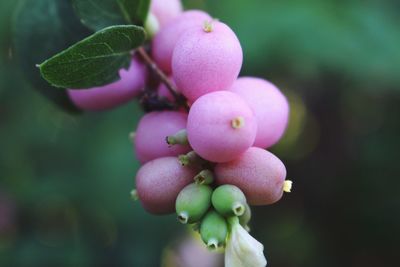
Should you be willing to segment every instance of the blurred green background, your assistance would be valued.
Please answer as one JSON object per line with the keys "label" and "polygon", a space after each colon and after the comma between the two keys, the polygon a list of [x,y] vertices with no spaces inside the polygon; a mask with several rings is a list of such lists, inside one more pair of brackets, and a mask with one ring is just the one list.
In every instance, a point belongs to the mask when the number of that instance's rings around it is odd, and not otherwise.
{"label": "blurred green background", "polygon": [[[400,240],[400,168],[398,152],[400,148],[400,8],[399,1],[379,0],[335,0],[283,1],[263,0],[244,1],[234,0],[205,1],[187,0],[184,6],[204,9],[231,26],[241,41],[245,56],[242,74],[267,78],[283,89],[291,101],[292,113],[289,129],[284,139],[272,149],[287,165],[288,177],[294,181],[294,193],[285,195],[282,201],[272,206],[255,208],[251,233],[264,244],[269,266],[291,267],[350,266],[358,267],[398,266],[398,251]],[[0,0],[0,266],[135,266],[146,267],[159,266],[163,249],[185,231],[173,216],[157,217],[147,214],[138,203],[131,201],[129,195],[138,166],[127,134],[134,129],[142,113],[136,101],[110,112],[73,115],[60,110],[32,88],[20,63],[14,58],[12,14],[19,1]],[[35,33],[36,28],[28,28],[23,30]]]}

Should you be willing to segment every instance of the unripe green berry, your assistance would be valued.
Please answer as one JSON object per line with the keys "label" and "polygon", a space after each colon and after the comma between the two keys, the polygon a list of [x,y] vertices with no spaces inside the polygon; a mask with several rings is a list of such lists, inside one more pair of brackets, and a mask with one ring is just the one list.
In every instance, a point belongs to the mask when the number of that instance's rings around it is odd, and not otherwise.
{"label": "unripe green berry", "polygon": [[201,223],[200,230],[200,234],[202,239],[209,249],[214,250],[225,245],[225,241],[227,237],[228,230],[228,226],[226,220],[219,214],[213,210],[207,213]]}
{"label": "unripe green berry", "polygon": [[226,216],[240,216],[244,214],[246,207],[246,198],[243,192],[237,187],[233,185],[223,185],[214,190],[212,197],[212,202],[213,206],[221,215]]}
{"label": "unripe green berry", "polygon": [[251,219],[251,211],[250,207],[246,202],[245,207],[245,212],[239,217],[239,221],[242,226],[248,231],[250,230],[249,226],[248,225]]}
{"label": "unripe green berry", "polygon": [[149,12],[149,13],[146,20],[144,25],[146,32],[148,35],[151,40],[156,34],[157,34],[160,29],[159,21],[158,20],[156,16],[151,12]]}
{"label": "unripe green berry", "polygon": [[178,216],[179,221],[184,224],[190,223],[194,223],[200,220],[211,206],[211,200],[212,190],[210,186],[204,185],[199,185],[193,183],[185,187],[179,194],[176,200],[176,212]]}

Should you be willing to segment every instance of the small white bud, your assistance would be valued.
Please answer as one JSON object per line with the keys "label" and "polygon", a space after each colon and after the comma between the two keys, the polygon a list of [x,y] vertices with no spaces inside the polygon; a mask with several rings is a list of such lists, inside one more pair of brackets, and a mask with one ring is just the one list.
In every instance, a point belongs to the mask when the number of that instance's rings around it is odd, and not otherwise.
{"label": "small white bud", "polygon": [[237,217],[233,217],[228,220],[231,231],[228,238],[225,251],[225,267],[265,267],[267,263],[266,259],[263,253],[264,248],[262,244],[255,239],[241,226]]}

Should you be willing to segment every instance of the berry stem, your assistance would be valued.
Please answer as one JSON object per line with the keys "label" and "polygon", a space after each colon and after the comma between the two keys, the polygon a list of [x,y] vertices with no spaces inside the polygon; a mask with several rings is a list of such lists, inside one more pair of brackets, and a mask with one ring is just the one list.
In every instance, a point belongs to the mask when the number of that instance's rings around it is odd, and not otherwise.
{"label": "berry stem", "polygon": [[181,95],[177,93],[177,90],[173,83],[171,82],[167,76],[157,65],[152,59],[143,47],[138,47],[137,52],[151,70],[153,72],[158,76],[162,83],[164,83],[167,88],[174,98],[178,104],[183,106],[186,107],[187,105],[185,100]]}
{"label": "berry stem", "polygon": [[241,223],[239,223],[239,218],[236,216],[232,216],[228,218],[227,217],[228,226],[229,224],[230,232],[231,232],[233,227]]}
{"label": "berry stem", "polygon": [[214,176],[211,170],[205,169],[207,170],[203,170],[194,177],[195,182],[198,184],[204,184],[209,185],[207,184],[212,184],[214,180]]}
{"label": "berry stem", "polygon": [[186,129],[182,129],[173,135],[169,136],[166,137],[166,141],[169,146],[178,145],[188,145],[187,133]]}
{"label": "berry stem", "polygon": [[203,159],[193,151],[191,151],[186,154],[180,155],[179,154],[178,158],[182,166],[194,165],[194,166],[203,164],[205,162],[204,159]]}

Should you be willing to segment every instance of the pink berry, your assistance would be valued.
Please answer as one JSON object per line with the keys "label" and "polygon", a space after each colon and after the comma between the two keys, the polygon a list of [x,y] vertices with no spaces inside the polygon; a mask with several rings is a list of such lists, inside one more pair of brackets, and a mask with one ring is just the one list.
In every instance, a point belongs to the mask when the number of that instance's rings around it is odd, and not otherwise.
{"label": "pink berry", "polygon": [[176,18],[167,24],[159,31],[155,37],[152,42],[152,54],[153,58],[160,68],[167,73],[171,73],[172,69],[171,64],[173,51],[175,47],[177,41],[182,34],[188,29],[196,25],[200,27],[207,21],[211,21],[211,17],[206,13],[202,11],[194,10],[184,12]]}
{"label": "pink berry", "polygon": [[189,112],[187,129],[188,139],[190,144],[195,152],[205,159],[214,162],[226,162],[232,160],[248,149],[254,142],[257,129],[257,123],[252,111],[240,96],[228,91],[220,91],[207,94],[199,98],[192,106]]}
{"label": "pink berry", "polygon": [[169,146],[166,141],[166,137],[175,134],[179,131],[186,128],[187,120],[187,114],[181,112],[171,111],[163,111],[161,112],[154,112],[148,113],[141,118],[134,137],[134,145],[137,158],[142,163],[161,157],[170,156],[175,156],[189,152],[192,149],[187,145],[178,145]]}
{"label": "pink berry", "polygon": [[268,205],[276,202],[281,198],[284,191],[283,188],[286,176],[286,169],[283,163],[273,154],[263,149],[256,147],[251,147],[244,153],[241,156],[230,162],[217,164],[215,170],[216,180],[218,184],[230,184],[235,185],[241,189],[246,196],[248,203],[252,205]]}
{"label": "pink berry", "polygon": [[156,17],[161,28],[176,17],[181,13],[183,9],[182,5],[181,0],[152,0],[151,3],[150,10]]}
{"label": "pink berry", "polygon": [[7,233],[8,232],[13,229],[14,224],[15,226],[16,212],[16,206],[14,200],[15,199],[10,198],[10,196],[4,192],[0,191],[0,236]]}
{"label": "pink berry", "polygon": [[143,64],[136,59],[133,59],[128,70],[122,68],[119,72],[120,80],[105,86],[81,90],[75,90],[69,89],[68,92],[70,98],[76,106],[84,110],[90,110],[94,111],[108,109],[116,107],[129,101],[141,93],[145,85],[145,82],[147,78],[147,70],[144,64]]}
{"label": "pink berry", "polygon": [[247,103],[253,111],[258,123],[258,127],[257,134],[254,146],[263,148],[267,148],[277,143],[282,136],[287,126],[289,115],[289,105],[287,99],[278,88],[268,81],[259,78],[243,77],[236,80],[229,90],[240,95]]}
{"label": "pink berry", "polygon": [[139,169],[136,176],[136,188],[138,196],[144,208],[149,212],[155,214],[164,214],[173,213],[175,210],[175,201],[180,191],[187,185],[193,182],[193,178],[196,174],[196,170],[182,166],[176,157],[162,157],[148,162]]}
{"label": "pink berry", "polygon": [[224,90],[228,90],[237,78],[241,68],[243,57],[242,49],[239,41],[234,32],[225,24],[217,21],[213,21],[200,26],[196,26],[189,29],[181,36],[177,42],[173,53],[172,62],[172,69],[174,78],[177,85],[189,101],[193,102],[201,96],[210,92]]}

